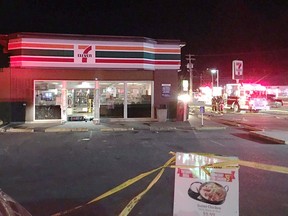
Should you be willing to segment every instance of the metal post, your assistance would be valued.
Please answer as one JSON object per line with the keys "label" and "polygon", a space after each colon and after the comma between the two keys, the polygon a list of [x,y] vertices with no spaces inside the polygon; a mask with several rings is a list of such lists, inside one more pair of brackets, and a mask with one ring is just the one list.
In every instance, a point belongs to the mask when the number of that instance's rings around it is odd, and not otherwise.
{"label": "metal post", "polygon": [[188,60],[188,64],[190,79],[190,85],[189,94],[192,98],[193,90],[193,67],[192,60],[195,60],[195,58],[191,58],[195,55],[188,54],[187,56],[189,57],[185,59]]}
{"label": "metal post", "polygon": [[66,122],[67,120],[67,109],[68,105],[67,100],[67,83],[66,81],[62,81],[61,97],[61,120],[62,122]]}
{"label": "metal post", "polygon": [[204,124],[203,119],[203,113],[201,113],[201,126],[203,127]]}
{"label": "metal post", "polygon": [[193,75],[192,70],[193,69],[189,68],[190,76],[190,88],[189,95],[192,96],[193,92]]}
{"label": "metal post", "polygon": [[211,71],[212,80],[211,84],[212,90],[214,86],[214,77],[212,72]]}
{"label": "metal post", "polygon": [[219,70],[216,70],[217,80],[216,78],[217,86],[218,88],[219,86]]}
{"label": "metal post", "polygon": [[95,80],[94,100],[94,116],[93,123],[96,124],[100,124],[100,93],[99,82],[97,78]]}

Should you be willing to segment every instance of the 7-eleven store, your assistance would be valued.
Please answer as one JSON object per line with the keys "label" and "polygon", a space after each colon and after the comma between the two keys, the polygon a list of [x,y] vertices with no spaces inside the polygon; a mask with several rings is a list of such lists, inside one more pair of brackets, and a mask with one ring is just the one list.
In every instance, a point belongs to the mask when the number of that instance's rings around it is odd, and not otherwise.
{"label": "7-eleven store", "polygon": [[[45,34],[37,33],[17,33],[9,35],[2,35],[2,45],[7,44],[6,51],[10,57],[10,68],[1,68],[0,79],[1,90],[0,97],[0,103],[6,103],[23,102],[25,109],[25,122],[81,120],[83,118],[93,119],[99,121],[106,118],[128,119],[155,119],[155,109],[162,105],[166,105],[169,119],[174,119],[176,115],[178,83],[178,77],[177,72],[180,67],[181,51],[181,43],[177,40],[157,40],[141,37],[127,37],[82,35]],[[18,115],[12,111],[11,115]],[[5,44],[3,38],[7,40]]]}

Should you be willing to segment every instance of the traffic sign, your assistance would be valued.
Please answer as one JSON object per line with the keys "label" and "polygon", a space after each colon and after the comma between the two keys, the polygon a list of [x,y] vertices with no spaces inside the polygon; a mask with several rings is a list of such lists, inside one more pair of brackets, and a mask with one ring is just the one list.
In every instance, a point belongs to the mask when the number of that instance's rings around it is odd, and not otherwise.
{"label": "traffic sign", "polygon": [[200,113],[205,113],[205,107],[204,106],[200,106]]}

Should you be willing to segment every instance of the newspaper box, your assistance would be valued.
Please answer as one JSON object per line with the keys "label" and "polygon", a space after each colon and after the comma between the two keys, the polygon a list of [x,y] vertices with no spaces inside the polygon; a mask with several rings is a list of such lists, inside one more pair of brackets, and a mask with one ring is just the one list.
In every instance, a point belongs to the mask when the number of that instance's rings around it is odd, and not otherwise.
{"label": "newspaper box", "polygon": [[174,201],[173,216],[239,216],[239,181],[238,170],[239,168],[237,162],[238,158],[234,157],[225,157],[206,154],[186,153],[176,153],[175,183],[174,188]]}

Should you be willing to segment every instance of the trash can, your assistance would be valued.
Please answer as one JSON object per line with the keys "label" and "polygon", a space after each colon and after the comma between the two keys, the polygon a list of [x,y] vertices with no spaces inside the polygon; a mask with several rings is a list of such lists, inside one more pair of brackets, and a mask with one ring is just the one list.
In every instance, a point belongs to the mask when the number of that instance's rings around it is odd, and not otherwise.
{"label": "trash can", "polygon": [[157,108],[157,118],[158,122],[166,122],[167,120],[167,109],[166,105],[162,104]]}
{"label": "trash can", "polygon": [[25,122],[26,110],[26,102],[22,101],[23,102],[11,102],[11,122]]}

